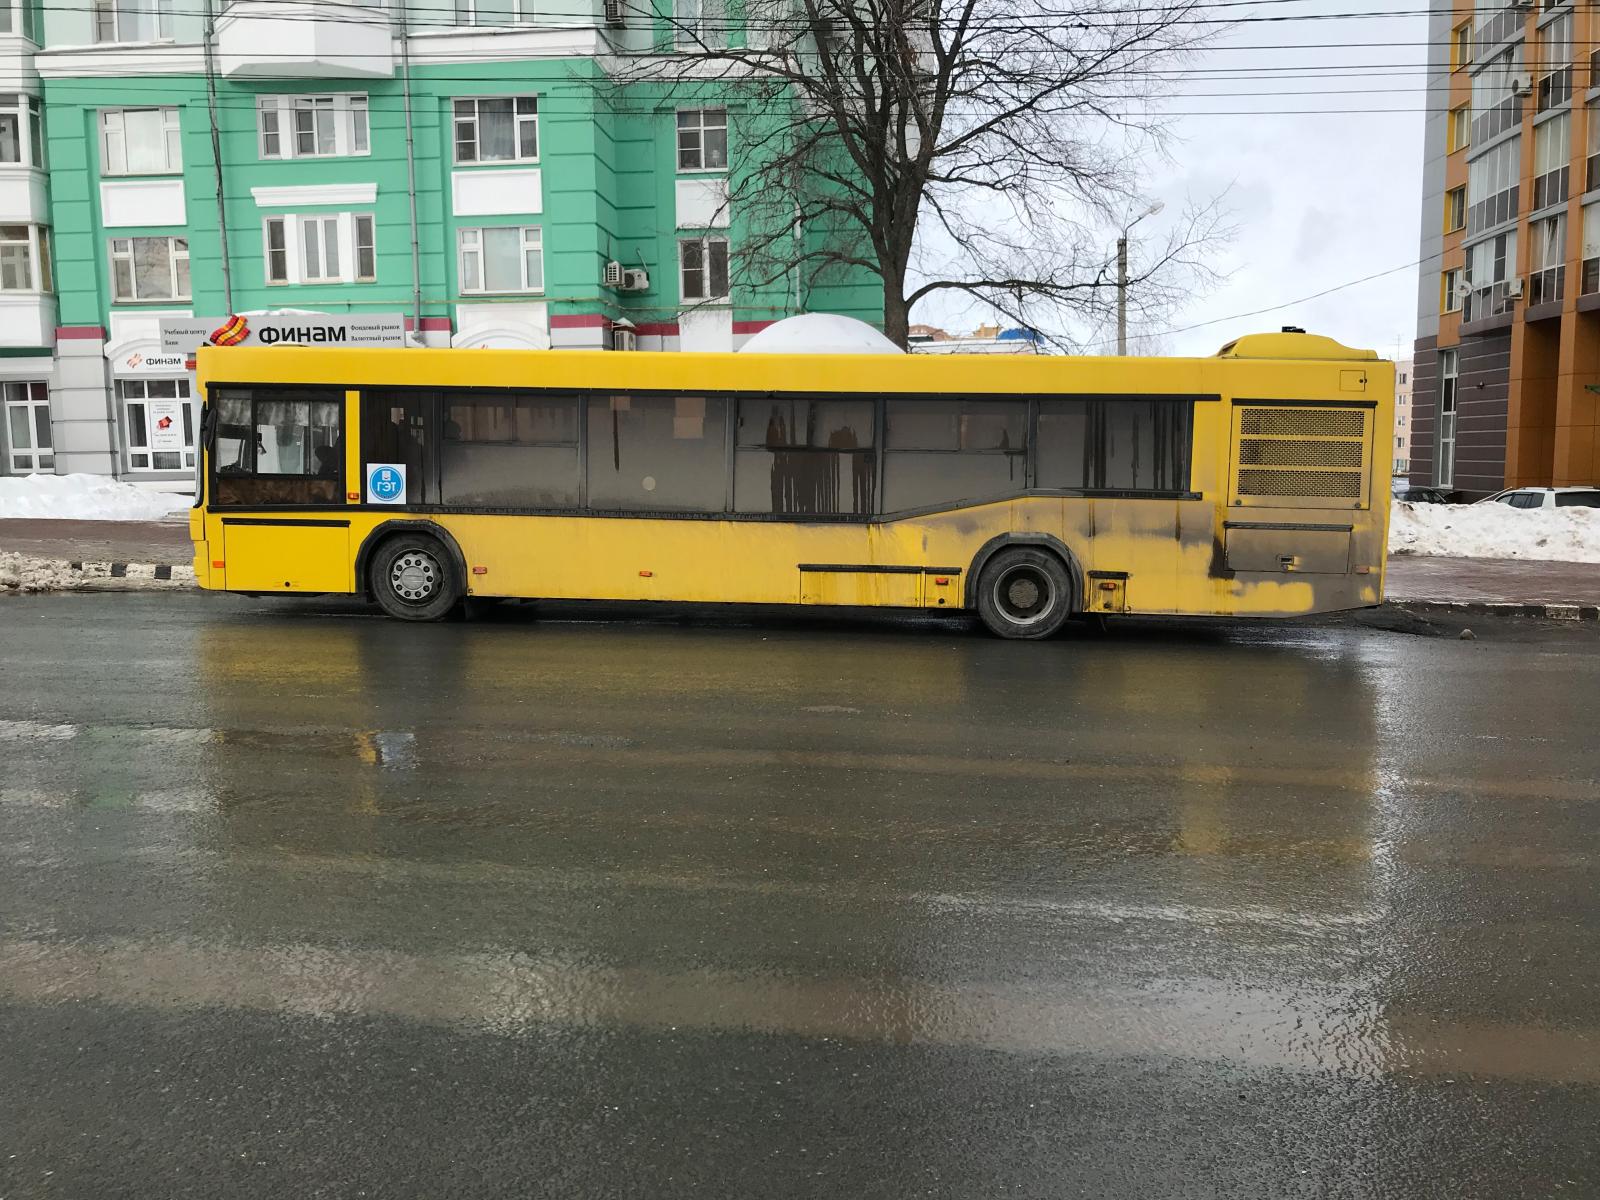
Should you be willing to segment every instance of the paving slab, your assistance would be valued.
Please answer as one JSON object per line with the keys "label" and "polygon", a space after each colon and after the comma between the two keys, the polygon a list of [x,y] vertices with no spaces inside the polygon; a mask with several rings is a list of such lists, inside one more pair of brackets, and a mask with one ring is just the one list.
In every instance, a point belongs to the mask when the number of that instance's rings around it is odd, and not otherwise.
{"label": "paving slab", "polygon": [[1600,564],[1520,560],[1452,558],[1408,555],[1389,558],[1386,580],[1386,599],[1397,603],[1420,602],[1455,604],[1548,604],[1590,606],[1600,604]]}
{"label": "paving slab", "polygon": [[177,518],[158,522],[136,522],[44,519],[0,519],[0,550],[46,559],[85,562],[130,563],[186,566],[192,564],[193,546],[189,538],[186,513]]}

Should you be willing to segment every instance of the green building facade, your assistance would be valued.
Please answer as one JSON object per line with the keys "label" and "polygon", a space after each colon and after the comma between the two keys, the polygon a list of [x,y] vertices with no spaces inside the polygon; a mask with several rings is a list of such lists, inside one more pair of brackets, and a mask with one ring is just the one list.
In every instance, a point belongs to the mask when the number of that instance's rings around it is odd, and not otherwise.
{"label": "green building facade", "polygon": [[[28,319],[0,324],[0,368],[9,414],[5,468],[110,474],[169,488],[192,479],[194,411],[184,356],[161,347],[161,318],[273,313],[402,317],[412,343],[468,347],[732,350],[769,322],[802,311],[842,312],[881,325],[879,287],[865,274],[807,289],[792,275],[763,288],[742,285],[737,265],[742,215],[726,201],[728,171],[739,169],[739,130],[763,115],[741,113],[738,93],[711,81],[690,85],[674,74],[667,25],[612,1],[541,0],[537,15],[520,0],[427,0],[402,11],[372,3],[239,0],[221,6],[208,56],[201,6],[155,0],[103,0],[32,14],[44,44],[13,34],[23,87],[15,111],[25,180],[0,180],[0,203],[32,205],[26,213],[0,213],[2,226],[0,252],[0,308],[25,296]],[[618,52],[658,48],[666,68],[655,83],[622,82]],[[153,416],[187,398],[185,448],[152,434]],[[44,116],[38,145],[27,146],[29,78]]]}

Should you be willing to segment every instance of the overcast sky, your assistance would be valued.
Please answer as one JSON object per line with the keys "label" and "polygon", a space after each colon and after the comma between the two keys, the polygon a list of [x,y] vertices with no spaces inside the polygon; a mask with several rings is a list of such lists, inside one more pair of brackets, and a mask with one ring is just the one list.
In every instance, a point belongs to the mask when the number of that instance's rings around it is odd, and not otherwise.
{"label": "overcast sky", "polygon": [[[1172,329],[1207,324],[1184,332],[1162,331],[1165,353],[1208,354],[1236,335],[1293,324],[1389,355],[1409,353],[1415,325],[1418,251],[1427,23],[1423,5],[1373,5],[1367,0],[1278,0],[1229,14],[1287,16],[1411,9],[1407,16],[1249,23],[1236,27],[1216,48],[1200,55],[1170,107],[1177,117],[1173,168],[1152,189],[1167,209],[1139,226],[1139,230],[1183,209],[1185,197],[1204,199],[1226,191],[1238,234],[1218,263],[1231,278],[1171,321]],[[1308,302],[1252,317],[1233,318],[1398,267],[1406,269]],[[1274,96],[1268,92],[1325,93]]]}
{"label": "overcast sky", "polygon": [[[1375,5],[1369,0],[1266,0],[1254,5],[1201,0],[1207,11],[1242,20],[1184,66],[1167,105],[1173,117],[1171,163],[1152,162],[1148,196],[1166,206],[1134,229],[1136,270],[1138,243],[1157,244],[1190,202],[1204,203],[1222,194],[1237,235],[1213,260],[1226,279],[1157,328],[1130,327],[1134,352],[1206,356],[1240,334],[1296,325],[1390,357],[1408,355],[1415,333],[1418,251],[1427,24],[1425,3]],[[985,319],[981,311],[940,311],[933,305],[918,310],[918,317],[962,331]],[[1317,300],[1274,307],[1333,288],[1341,289]],[[1397,17],[1337,17],[1376,11],[1403,12]],[[1342,286],[1382,271],[1390,274],[1357,286]],[[1114,253],[1115,230],[1107,233],[1107,255]],[[1114,340],[1095,352],[1114,353]]]}

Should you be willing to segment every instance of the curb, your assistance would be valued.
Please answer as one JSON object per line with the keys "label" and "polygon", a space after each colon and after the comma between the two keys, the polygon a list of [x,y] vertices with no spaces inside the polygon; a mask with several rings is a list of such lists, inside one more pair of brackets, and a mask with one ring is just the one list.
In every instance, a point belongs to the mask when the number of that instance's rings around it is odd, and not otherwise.
{"label": "curb", "polygon": [[1439,612],[1499,616],[1518,616],[1567,621],[1589,621],[1600,620],[1600,606],[1565,603],[1534,603],[1422,600],[1389,600],[1394,607],[1413,612]]}
{"label": "curb", "polygon": [[82,577],[85,583],[97,581],[125,581],[132,584],[153,583],[165,583],[180,587],[193,587],[196,581],[193,567],[183,565],[117,562],[90,562],[74,561],[66,564],[69,570]]}

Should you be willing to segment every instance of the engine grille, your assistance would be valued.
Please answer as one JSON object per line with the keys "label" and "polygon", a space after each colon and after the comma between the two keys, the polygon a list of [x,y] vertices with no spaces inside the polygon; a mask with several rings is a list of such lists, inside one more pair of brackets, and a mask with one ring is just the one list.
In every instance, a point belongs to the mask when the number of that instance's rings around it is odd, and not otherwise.
{"label": "engine grille", "polygon": [[1323,498],[1335,500],[1358,500],[1365,494],[1363,468],[1369,413],[1364,409],[1299,407],[1278,408],[1264,407],[1241,408],[1236,494],[1245,497]]}

